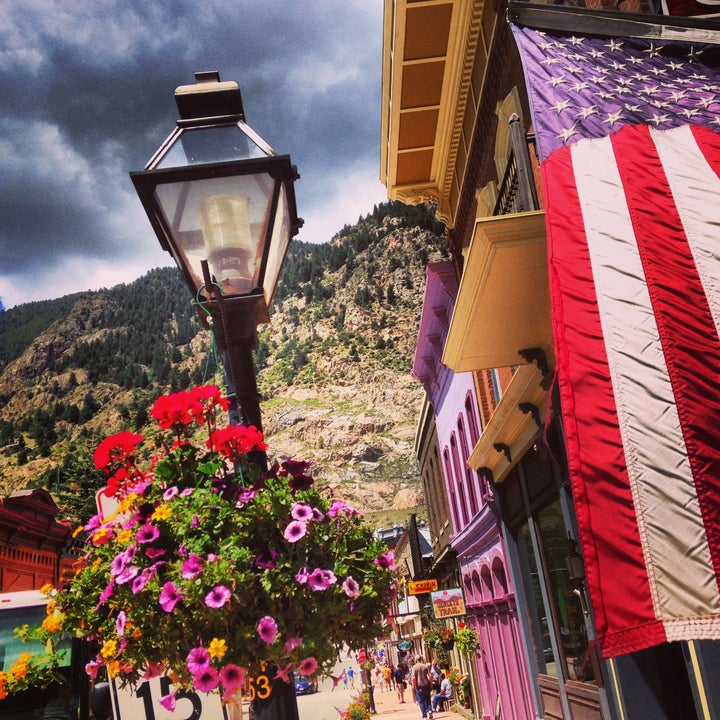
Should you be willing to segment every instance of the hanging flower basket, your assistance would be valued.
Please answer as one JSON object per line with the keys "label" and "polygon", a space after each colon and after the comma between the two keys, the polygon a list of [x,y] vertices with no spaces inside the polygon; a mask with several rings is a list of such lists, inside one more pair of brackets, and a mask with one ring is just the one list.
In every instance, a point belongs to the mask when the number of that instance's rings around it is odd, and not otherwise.
{"label": "hanging flower basket", "polygon": [[[382,620],[396,592],[393,556],[362,521],[360,514],[311,477],[309,462],[288,460],[263,473],[247,460],[249,452],[266,449],[262,434],[253,427],[231,426],[217,428],[215,417],[228,407],[217,388],[210,386],[159,398],[151,411],[162,432],[154,444],[161,450],[146,468],[137,463],[142,436],[124,431],[103,441],[95,453],[96,466],[108,474],[108,484],[118,503],[117,512],[109,517],[94,516],[83,528],[86,534],[85,552],[73,576],[53,597],[52,607],[58,618],[58,628],[94,641],[99,651],[86,670],[93,676],[101,667],[122,685],[159,675],[169,675],[175,690],[161,701],[169,710],[179,689],[207,692],[218,689],[228,701],[267,662],[277,667],[277,677],[288,681],[288,672],[310,675],[331,669],[342,643],[356,651],[381,634]],[[202,444],[191,441],[204,428]]]}
{"label": "hanging flower basket", "polygon": [[460,627],[455,632],[455,641],[457,645],[458,651],[462,654],[467,656],[471,655],[479,649],[479,641],[476,631],[466,627]]}

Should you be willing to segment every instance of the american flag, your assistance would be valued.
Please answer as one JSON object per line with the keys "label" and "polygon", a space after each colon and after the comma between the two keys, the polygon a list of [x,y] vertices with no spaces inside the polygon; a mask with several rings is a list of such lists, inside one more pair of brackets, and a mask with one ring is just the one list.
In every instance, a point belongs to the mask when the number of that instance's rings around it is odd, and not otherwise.
{"label": "american flag", "polygon": [[605,658],[637,651],[668,640],[720,639],[720,133],[720,52],[718,32],[684,33],[686,39],[565,35],[512,26],[523,61],[540,155],[544,189],[555,353],[569,468],[589,590],[598,629],[598,643]]}
{"label": "american flag", "polygon": [[[692,123],[720,130],[720,47],[716,44],[682,42],[674,40],[649,40],[637,38],[561,36],[514,26],[514,33],[521,49],[532,99],[533,121],[538,138],[541,160],[555,149],[582,139],[603,137],[625,125],[643,125],[664,130]],[[720,31],[713,33],[720,42]]]}

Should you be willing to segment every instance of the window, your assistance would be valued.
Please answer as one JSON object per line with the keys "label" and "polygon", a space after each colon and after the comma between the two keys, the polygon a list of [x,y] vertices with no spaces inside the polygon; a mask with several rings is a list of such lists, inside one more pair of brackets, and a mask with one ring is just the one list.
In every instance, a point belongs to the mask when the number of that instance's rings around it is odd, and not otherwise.
{"label": "window", "polygon": [[452,464],[456,481],[458,496],[459,508],[461,512],[462,522],[463,527],[467,525],[469,520],[467,504],[464,489],[464,473],[461,467],[456,435],[453,431],[450,439],[450,443],[452,455]]}
{"label": "window", "polygon": [[460,445],[462,464],[466,482],[470,512],[470,517],[474,517],[478,512],[478,504],[475,483],[475,472],[466,464],[470,454],[469,452],[467,438],[462,417],[463,416],[459,416],[457,422],[457,428]]}

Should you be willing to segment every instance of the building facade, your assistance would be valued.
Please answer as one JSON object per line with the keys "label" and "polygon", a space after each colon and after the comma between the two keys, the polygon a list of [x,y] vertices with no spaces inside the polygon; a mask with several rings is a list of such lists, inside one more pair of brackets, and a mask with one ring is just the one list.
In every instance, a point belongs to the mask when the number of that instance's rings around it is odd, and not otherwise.
{"label": "building facade", "polygon": [[[628,505],[591,527],[596,500],[586,501],[593,488],[579,484],[578,442],[573,434],[578,418],[587,418],[587,446],[604,428],[599,418],[593,430],[592,407],[572,406],[567,380],[583,361],[582,354],[569,361],[558,334],[559,294],[551,285],[548,246],[548,195],[553,197],[552,213],[562,212],[565,199],[547,181],[539,131],[569,108],[562,99],[538,117],[531,109],[531,91],[584,84],[570,72],[544,82],[521,59],[510,22],[561,36],[563,46],[572,46],[591,33],[613,48],[621,47],[627,35],[663,39],[696,31],[706,44],[720,41],[710,22],[659,18],[660,7],[632,0],[604,9],[601,2],[579,3],[568,9],[475,0],[385,0],[381,173],[390,198],[412,203],[432,201],[448,229],[447,238],[458,289],[442,345],[441,364],[458,376],[471,375],[480,431],[458,473],[446,434],[464,410],[463,400],[455,395],[450,406],[439,406],[433,395],[435,378],[419,364],[432,354],[439,338],[421,332],[415,364],[434,408],[440,457],[449,448],[445,472],[458,568],[474,623],[484,616],[486,644],[495,630],[487,618],[517,621],[518,635],[507,634],[497,647],[515,647],[527,674],[527,718],[720,718],[718,644],[713,635],[718,612],[709,600],[694,629],[690,620],[625,630],[631,641],[623,648],[608,630],[613,611],[622,622],[643,616],[636,600],[622,573],[601,584],[596,555],[612,545],[620,529],[614,523]],[[513,717],[514,706],[503,686],[519,692],[526,680],[507,674],[513,658],[495,650],[492,663],[479,662],[475,668],[483,702],[474,710],[479,718]],[[479,512],[471,517],[467,469],[474,470],[476,499],[497,510],[499,529]],[[713,71],[704,79],[687,75],[686,82],[699,81],[710,98],[720,91]],[[564,144],[581,126],[579,114],[574,125],[557,126],[556,135]],[[556,40],[548,38],[547,52],[538,44],[541,65],[561,62],[549,53]],[[458,478],[462,478],[468,523],[457,500]],[[675,57],[658,74],[684,73]],[[688,96],[675,88],[661,111]],[[623,341],[634,332],[621,319],[617,333]],[[708,3],[696,3],[693,14],[713,12]],[[657,43],[645,40],[648,57],[657,51]],[[717,585],[716,574],[709,566],[707,585]],[[681,3],[664,3],[661,10],[672,13]],[[675,591],[670,577],[660,594]],[[627,595],[627,605],[617,601],[618,588]],[[569,47],[565,61],[580,62]],[[625,539],[624,551],[633,550],[632,541]],[[691,120],[697,111],[682,107]],[[627,113],[637,105],[627,98]],[[667,502],[658,493],[655,505]]]}
{"label": "building facade", "polygon": [[[470,659],[459,655],[455,658],[464,670],[470,671],[474,681],[475,710],[480,713],[481,708],[503,708],[503,718],[522,720],[527,717],[532,705],[527,669],[522,647],[520,627],[512,584],[506,571],[507,563],[497,510],[497,500],[486,474],[469,466],[468,460],[481,435],[481,410],[475,376],[472,372],[455,373],[441,361],[457,296],[458,286],[453,263],[446,261],[429,264],[413,370],[413,376],[422,383],[428,400],[426,408],[433,408],[434,436],[419,431],[416,448],[428,500],[435,559],[433,573],[442,588],[461,587],[464,592],[468,626],[479,634],[480,648]],[[486,385],[483,389],[485,411],[494,400]],[[442,544],[443,534],[451,529],[448,545]]]}

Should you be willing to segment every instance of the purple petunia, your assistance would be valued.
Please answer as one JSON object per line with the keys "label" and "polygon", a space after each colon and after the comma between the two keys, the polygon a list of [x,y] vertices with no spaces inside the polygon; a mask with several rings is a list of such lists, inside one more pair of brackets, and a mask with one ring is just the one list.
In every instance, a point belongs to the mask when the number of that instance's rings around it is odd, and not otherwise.
{"label": "purple petunia", "polygon": [[394,571],[395,569],[394,559],[394,555],[392,551],[389,551],[385,553],[380,555],[373,560],[374,564],[381,568],[385,568]]}
{"label": "purple petunia", "polygon": [[325,591],[338,580],[332,571],[319,568],[316,568],[307,579],[308,586],[314,591]]}
{"label": "purple petunia", "polygon": [[191,554],[183,563],[181,570],[181,575],[183,579],[194,579],[200,575],[203,569],[202,560],[197,554]]}
{"label": "purple petunia", "polygon": [[310,575],[309,570],[305,565],[295,574],[296,581],[300,584],[306,584]]}
{"label": "purple petunia", "polygon": [[283,534],[286,540],[291,543],[297,542],[305,536],[307,531],[307,523],[294,520],[288,524]]}
{"label": "purple petunia", "polygon": [[165,491],[162,498],[166,501],[170,500],[174,497],[179,494],[179,489],[175,486],[171,486]]}
{"label": "purple petunia", "polygon": [[360,588],[359,584],[349,575],[346,580],[343,582],[342,587],[347,597],[352,598],[357,598],[360,594],[359,590]]}
{"label": "purple petunia", "polygon": [[189,672],[193,675],[197,675],[210,667],[211,659],[209,652],[204,646],[199,646],[192,649],[188,654],[186,660],[186,666]]}
{"label": "purple petunia", "polygon": [[227,603],[231,596],[231,590],[227,587],[223,585],[217,585],[205,596],[205,604],[209,607],[217,609],[222,607]]}
{"label": "purple petunia", "polygon": [[257,631],[260,638],[269,645],[274,642],[278,634],[278,627],[276,621],[270,616],[265,616],[258,622]]}
{"label": "purple petunia", "polygon": [[160,531],[156,526],[149,523],[146,523],[138,529],[135,535],[137,542],[141,544],[147,544],[152,542],[160,536]]}
{"label": "purple petunia", "polygon": [[278,552],[271,550],[263,554],[256,557],[254,561],[255,566],[262,569],[273,569],[277,567],[277,562]]}
{"label": "purple petunia", "polygon": [[123,637],[125,633],[127,618],[125,611],[121,610],[118,614],[116,621],[116,633],[118,637]]}
{"label": "purple petunia", "polygon": [[185,598],[172,581],[167,581],[163,587],[160,593],[158,602],[164,611],[168,613],[172,612],[178,602]]}
{"label": "purple petunia", "polygon": [[127,583],[138,575],[139,571],[138,567],[134,565],[129,565],[118,575],[116,576],[115,580],[118,585],[122,585]]}
{"label": "purple petunia", "polygon": [[313,508],[306,503],[299,502],[295,502],[291,509],[291,515],[293,519],[298,521],[307,522],[313,519]]}

